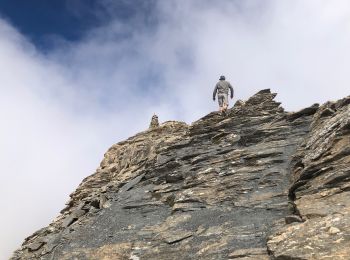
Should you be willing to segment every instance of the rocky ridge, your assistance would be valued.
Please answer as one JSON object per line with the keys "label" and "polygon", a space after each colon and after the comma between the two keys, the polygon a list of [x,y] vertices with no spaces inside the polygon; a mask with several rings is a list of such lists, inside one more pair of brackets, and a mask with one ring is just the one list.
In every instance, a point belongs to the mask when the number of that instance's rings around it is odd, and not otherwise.
{"label": "rocky ridge", "polygon": [[96,172],[82,181],[59,216],[48,226],[26,238],[21,248],[14,253],[12,259],[265,259],[348,259],[350,252],[350,219],[349,215],[350,197],[350,97],[334,102],[328,102],[321,106],[315,105],[294,113],[285,112],[278,102],[274,101],[276,95],[268,90],[262,90],[246,101],[238,101],[225,117],[214,111],[191,125],[180,122],[170,121],[149,129],[110,147]]}

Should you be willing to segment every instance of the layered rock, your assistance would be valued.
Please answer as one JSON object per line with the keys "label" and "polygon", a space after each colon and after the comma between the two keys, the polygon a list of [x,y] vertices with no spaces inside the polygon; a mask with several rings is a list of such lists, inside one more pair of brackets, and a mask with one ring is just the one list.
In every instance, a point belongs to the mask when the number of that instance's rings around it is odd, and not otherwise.
{"label": "layered rock", "polygon": [[329,102],[319,108],[313,118],[310,132],[303,142],[294,156],[291,164],[293,181],[289,194],[290,198],[295,202],[296,211],[303,221],[302,223],[295,223],[279,228],[277,232],[272,235],[268,243],[269,250],[277,257],[283,259],[350,259],[350,253],[350,104],[350,98],[346,98],[336,102]]}
{"label": "layered rock", "polygon": [[12,259],[275,259],[342,259],[348,254],[349,236],[349,138],[350,98],[320,106],[315,105],[295,113],[285,112],[269,90],[262,90],[245,102],[239,101],[224,117],[215,111],[190,125],[173,121],[163,123],[113,146],[107,151],[100,166],[94,174],[84,179],[56,220],[26,239],[21,248],[15,252]]}

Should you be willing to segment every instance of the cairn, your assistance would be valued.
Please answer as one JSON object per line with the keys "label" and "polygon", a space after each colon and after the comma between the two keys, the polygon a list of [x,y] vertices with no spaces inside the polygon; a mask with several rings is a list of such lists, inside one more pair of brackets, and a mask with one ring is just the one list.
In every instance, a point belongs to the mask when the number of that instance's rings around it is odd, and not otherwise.
{"label": "cairn", "polygon": [[149,129],[153,129],[159,127],[159,124],[158,117],[155,113],[152,117],[150,124]]}

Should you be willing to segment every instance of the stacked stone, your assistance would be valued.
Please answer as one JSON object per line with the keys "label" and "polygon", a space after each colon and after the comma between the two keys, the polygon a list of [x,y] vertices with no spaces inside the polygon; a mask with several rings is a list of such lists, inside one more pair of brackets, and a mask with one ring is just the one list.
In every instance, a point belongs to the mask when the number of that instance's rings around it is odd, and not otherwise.
{"label": "stacked stone", "polygon": [[149,128],[152,129],[159,127],[159,125],[158,116],[154,114],[152,117]]}

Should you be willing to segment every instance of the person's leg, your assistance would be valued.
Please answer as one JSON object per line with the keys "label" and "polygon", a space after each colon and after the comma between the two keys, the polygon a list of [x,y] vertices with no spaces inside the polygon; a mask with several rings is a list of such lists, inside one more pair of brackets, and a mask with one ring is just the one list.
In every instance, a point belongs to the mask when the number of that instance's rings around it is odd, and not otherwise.
{"label": "person's leg", "polygon": [[222,95],[218,95],[219,110],[221,113],[223,110],[224,100]]}
{"label": "person's leg", "polygon": [[228,95],[223,95],[223,110],[226,111],[228,107]]}

